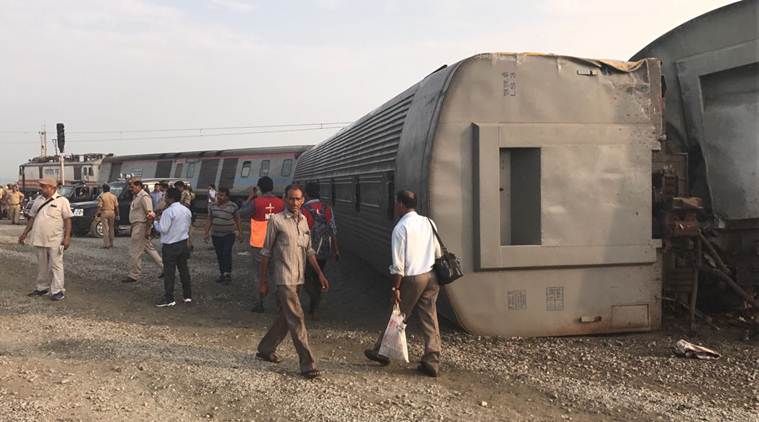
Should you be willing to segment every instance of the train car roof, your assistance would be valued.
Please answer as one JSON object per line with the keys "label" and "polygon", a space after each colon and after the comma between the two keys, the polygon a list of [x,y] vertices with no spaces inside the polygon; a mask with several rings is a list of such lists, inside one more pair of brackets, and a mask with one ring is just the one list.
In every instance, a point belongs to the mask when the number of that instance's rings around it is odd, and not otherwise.
{"label": "train car roof", "polygon": [[202,158],[225,157],[243,155],[266,154],[270,154],[294,152],[298,155],[313,147],[313,145],[291,145],[285,146],[233,149],[175,152],[159,153],[126,155],[112,156],[105,159],[104,162],[116,162],[132,160],[153,160],[166,159],[189,158]]}
{"label": "train car roof", "polygon": [[[734,35],[733,32],[740,29],[734,27],[736,21],[730,20],[732,13],[749,13],[749,19],[756,19],[757,0],[743,0],[723,6],[698,16],[681,24],[660,36],[651,42],[629,59],[633,61],[656,55],[655,51],[671,43],[675,47],[668,47],[678,51],[685,49],[703,51],[710,51],[714,47],[709,45],[690,45],[684,47],[674,43],[681,42],[689,44],[687,38],[690,32],[702,30],[708,31],[713,42],[717,44],[724,43],[724,40]],[[754,26],[754,33],[756,33],[757,26]],[[688,54],[696,54],[691,50]],[[677,37],[683,37],[682,41]]]}

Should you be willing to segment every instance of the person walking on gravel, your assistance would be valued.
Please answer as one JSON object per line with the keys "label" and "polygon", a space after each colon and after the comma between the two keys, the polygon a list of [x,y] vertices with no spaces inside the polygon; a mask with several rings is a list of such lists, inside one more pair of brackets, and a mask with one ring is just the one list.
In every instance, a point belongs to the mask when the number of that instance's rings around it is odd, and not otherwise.
{"label": "person walking on gravel", "polygon": [[299,297],[300,288],[303,284],[306,265],[310,264],[318,276],[322,289],[327,290],[329,285],[316,260],[307,223],[299,210],[304,202],[304,189],[296,184],[288,187],[285,194],[286,210],[274,215],[269,219],[263,247],[261,251],[261,262],[259,276],[259,290],[262,296],[267,295],[269,288],[269,263],[273,265],[272,277],[276,285],[276,293],[279,309],[279,315],[269,330],[259,343],[256,356],[260,359],[275,363],[281,362],[275,353],[277,348],[289,331],[299,358],[301,374],[307,378],[314,378],[319,376],[314,357],[309,345],[304,316]]}
{"label": "person walking on gravel", "polygon": [[[337,240],[337,228],[332,210],[329,206],[321,201],[319,183],[311,182],[306,184],[306,201],[301,210],[308,223],[311,232],[312,246],[316,253],[316,259],[323,272],[329,258],[333,258],[337,261],[340,255]],[[305,290],[310,299],[308,313],[312,320],[319,320],[318,312],[321,299],[322,290],[316,272],[307,266],[305,278]]]}
{"label": "person walking on gravel", "polygon": [[231,283],[232,256],[232,252],[235,240],[242,241],[239,208],[237,204],[229,200],[230,192],[228,188],[220,187],[217,193],[215,193],[216,201],[209,205],[209,213],[204,238],[206,242],[211,238],[216,252],[220,275],[216,282],[220,283]]}
{"label": "person walking on gravel", "polygon": [[133,195],[133,199],[130,205],[129,220],[131,224],[130,261],[130,270],[129,275],[121,282],[128,283],[136,282],[140,278],[142,271],[142,255],[146,252],[160,268],[164,267],[161,257],[156,250],[150,238],[150,228],[155,217],[152,205],[152,200],[148,193],[143,189],[141,180],[137,179],[132,179],[129,184],[129,188]]}
{"label": "person walking on gravel", "polygon": [[57,183],[55,179],[47,177],[42,179],[39,183],[41,194],[34,202],[30,210],[26,228],[18,239],[19,244],[24,244],[28,234],[31,232],[31,243],[36,249],[38,261],[38,270],[35,290],[27,295],[31,297],[38,297],[50,293],[51,300],[58,301],[63,300],[65,292],[64,279],[63,251],[69,248],[71,236],[71,219],[73,215],[68,199],[58,194],[56,190]]}
{"label": "person walking on gravel", "polygon": [[99,217],[102,224],[103,232],[103,248],[108,249],[112,248],[115,235],[115,227],[116,223],[119,219],[119,212],[118,199],[114,194],[110,192],[110,186],[107,184],[103,184],[102,188],[103,192],[97,199],[97,216]]}
{"label": "person walking on gravel", "polygon": [[160,220],[154,223],[154,228],[161,236],[164,274],[164,297],[158,302],[157,307],[170,307],[175,305],[174,295],[175,281],[175,272],[178,268],[183,292],[183,302],[188,304],[192,302],[191,293],[191,282],[188,264],[188,260],[190,256],[190,251],[188,242],[192,216],[190,210],[181,204],[181,192],[175,188],[170,188],[165,195],[167,207],[162,213]]}
{"label": "person walking on gravel", "polygon": [[[399,191],[396,195],[394,210],[395,214],[399,219],[393,230],[391,240],[392,264],[390,268],[393,283],[392,292],[393,302],[399,304],[400,310],[407,320],[415,309],[419,316],[425,344],[423,356],[417,370],[431,377],[438,377],[441,347],[438,319],[436,311],[436,303],[440,288],[432,268],[436,258],[441,255],[440,246],[435,237],[432,227],[433,221],[416,213],[417,200],[416,193],[409,191]],[[381,333],[373,348],[365,350],[364,354],[369,359],[385,365],[389,364],[389,359],[379,353],[384,333]]]}
{"label": "person walking on gravel", "polygon": [[[283,199],[273,194],[274,184],[273,180],[267,176],[258,178],[257,187],[261,193],[260,195],[254,186],[245,204],[240,211],[243,216],[250,216],[250,243],[253,262],[253,285],[255,290],[257,274],[260,270],[261,252],[267,231],[268,222],[272,216],[283,211],[286,208]],[[263,297],[259,297],[258,302],[254,304],[252,311],[261,313],[264,312]]]}

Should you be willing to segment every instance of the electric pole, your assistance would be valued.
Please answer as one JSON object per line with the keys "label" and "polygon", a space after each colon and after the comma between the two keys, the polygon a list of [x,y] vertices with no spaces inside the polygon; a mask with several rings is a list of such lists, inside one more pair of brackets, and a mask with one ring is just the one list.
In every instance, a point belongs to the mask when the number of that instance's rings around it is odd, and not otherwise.
{"label": "electric pole", "polygon": [[43,123],[42,129],[39,133],[40,137],[40,146],[41,150],[40,151],[41,157],[45,157],[48,155],[47,150],[47,145],[46,128],[44,124]]}

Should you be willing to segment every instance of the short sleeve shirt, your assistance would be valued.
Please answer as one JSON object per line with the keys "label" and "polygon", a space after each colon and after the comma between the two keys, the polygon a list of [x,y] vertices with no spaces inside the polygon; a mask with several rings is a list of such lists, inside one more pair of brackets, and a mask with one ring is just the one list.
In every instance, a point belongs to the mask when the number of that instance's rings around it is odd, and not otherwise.
{"label": "short sleeve shirt", "polygon": [[41,195],[35,200],[30,210],[29,215],[34,218],[31,234],[31,242],[33,246],[46,247],[53,247],[60,246],[64,236],[64,220],[72,218],[73,214],[68,199],[55,193],[51,202],[43,207],[41,206],[49,200]]}
{"label": "short sleeve shirt", "polygon": [[272,215],[268,222],[266,235],[261,255],[270,257],[269,265],[272,269],[272,274],[274,281],[277,285],[298,285],[304,283],[304,276],[307,257],[316,254],[311,245],[311,236],[306,219],[300,213],[294,214],[285,208],[285,211]]}
{"label": "short sleeve shirt", "polygon": [[147,215],[149,211],[153,211],[152,200],[149,194],[142,189],[133,199],[130,205],[129,219],[130,223],[138,223],[147,221]]}
{"label": "short sleeve shirt", "polygon": [[239,208],[235,202],[228,201],[223,204],[215,204],[210,205],[209,210],[212,226],[212,236],[222,236],[234,233],[235,229],[235,219],[238,214]]}
{"label": "short sleeve shirt", "polygon": [[101,208],[102,211],[118,212],[118,199],[113,193],[109,192],[104,192],[98,199],[98,204]]}

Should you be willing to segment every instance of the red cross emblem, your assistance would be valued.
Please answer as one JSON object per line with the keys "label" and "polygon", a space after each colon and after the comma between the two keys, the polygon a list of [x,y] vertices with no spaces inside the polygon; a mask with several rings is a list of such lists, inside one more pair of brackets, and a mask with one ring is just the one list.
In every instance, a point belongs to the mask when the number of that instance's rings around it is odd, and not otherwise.
{"label": "red cross emblem", "polygon": [[264,208],[268,211],[267,212],[265,216],[266,220],[269,220],[275,208],[272,204],[273,203],[269,202],[267,207]]}

